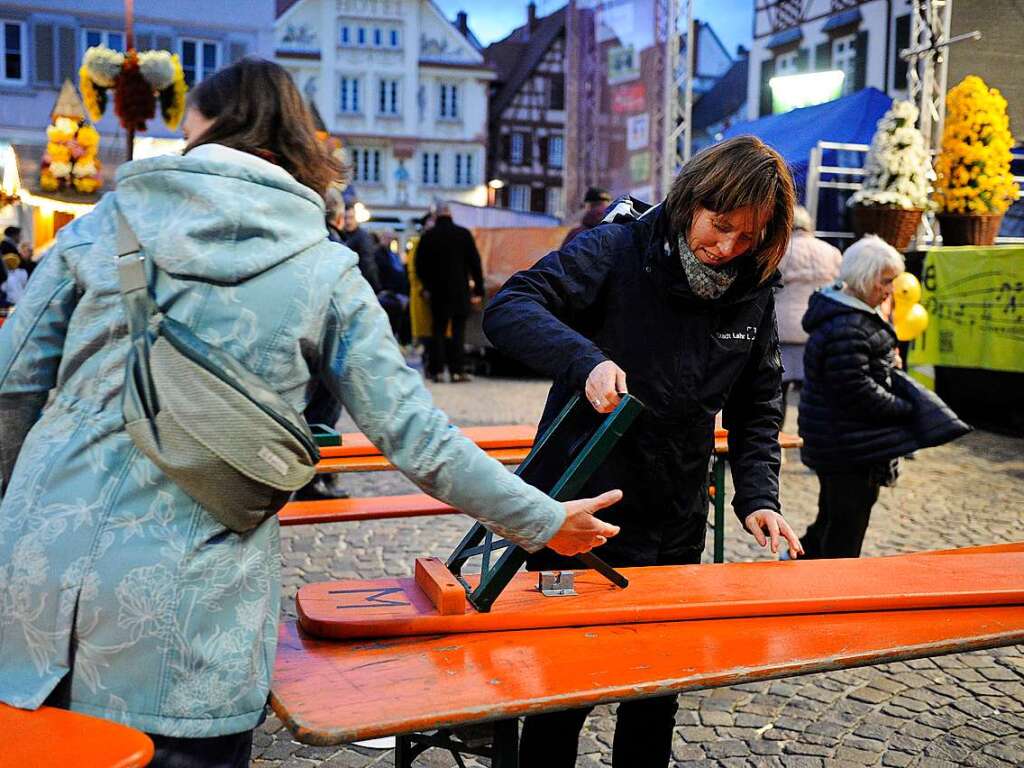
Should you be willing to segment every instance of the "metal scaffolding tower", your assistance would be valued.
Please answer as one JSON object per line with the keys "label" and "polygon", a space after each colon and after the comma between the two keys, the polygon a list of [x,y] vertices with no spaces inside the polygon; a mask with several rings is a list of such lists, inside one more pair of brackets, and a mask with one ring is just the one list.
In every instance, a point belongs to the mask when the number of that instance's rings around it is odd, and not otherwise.
{"label": "metal scaffolding tower", "polygon": [[911,28],[909,48],[900,52],[900,56],[908,62],[908,99],[919,107],[919,126],[929,150],[938,149],[941,145],[944,120],[948,65],[947,48],[954,43],[970,39],[979,39],[981,35],[976,31],[950,38],[953,0],[911,0]]}
{"label": "metal scaffolding tower", "polygon": [[[690,157],[691,143],[692,86],[695,44],[693,40],[693,0],[655,0],[655,28],[659,54],[658,61],[662,76],[653,102],[652,123],[656,128],[658,137],[653,146],[653,166],[656,174],[654,199],[661,199],[666,195],[679,169]],[[685,19],[686,35],[680,35],[680,18]],[[680,41],[685,43],[685,53],[680,67]],[[680,88],[683,93],[680,101]]]}

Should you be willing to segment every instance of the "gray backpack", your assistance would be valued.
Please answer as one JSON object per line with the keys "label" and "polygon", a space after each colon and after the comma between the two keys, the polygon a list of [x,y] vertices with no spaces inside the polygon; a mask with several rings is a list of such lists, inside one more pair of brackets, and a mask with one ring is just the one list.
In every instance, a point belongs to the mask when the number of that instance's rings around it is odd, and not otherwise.
{"label": "gray backpack", "polygon": [[201,340],[186,326],[161,312],[150,294],[145,259],[135,233],[119,211],[117,215],[117,261],[120,289],[131,336],[122,405],[127,432],[141,452],[226,527],[237,532],[249,531],[286,504],[289,494],[312,480],[320,453],[306,421],[270,387],[229,354]]}

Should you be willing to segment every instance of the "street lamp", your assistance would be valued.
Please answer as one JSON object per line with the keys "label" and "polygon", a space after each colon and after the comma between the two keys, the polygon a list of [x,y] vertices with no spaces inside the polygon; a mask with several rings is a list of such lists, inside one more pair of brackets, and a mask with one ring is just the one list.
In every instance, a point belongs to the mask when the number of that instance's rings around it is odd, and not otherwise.
{"label": "street lamp", "polygon": [[490,189],[495,190],[501,189],[505,186],[505,182],[503,180],[495,178],[488,181],[487,185]]}
{"label": "street lamp", "polygon": [[497,178],[487,181],[487,205],[490,207],[497,207],[497,192],[505,186],[505,182]]}
{"label": "street lamp", "polygon": [[370,220],[371,214],[368,208],[361,202],[357,202],[353,205],[354,209],[356,221],[361,224]]}

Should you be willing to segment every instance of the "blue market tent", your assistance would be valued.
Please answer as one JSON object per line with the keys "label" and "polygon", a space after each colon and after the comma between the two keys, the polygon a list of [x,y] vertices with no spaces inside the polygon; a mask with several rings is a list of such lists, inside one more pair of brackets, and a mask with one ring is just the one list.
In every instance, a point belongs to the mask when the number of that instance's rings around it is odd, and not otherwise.
{"label": "blue market tent", "polygon": [[[877,89],[870,87],[844,97],[818,105],[798,109],[733,126],[723,133],[725,138],[751,134],[757,136],[777,150],[789,165],[797,187],[799,201],[803,202],[810,150],[821,140],[845,143],[870,144],[877,122],[890,107],[893,99]],[[825,162],[832,165],[837,160],[826,156]]]}

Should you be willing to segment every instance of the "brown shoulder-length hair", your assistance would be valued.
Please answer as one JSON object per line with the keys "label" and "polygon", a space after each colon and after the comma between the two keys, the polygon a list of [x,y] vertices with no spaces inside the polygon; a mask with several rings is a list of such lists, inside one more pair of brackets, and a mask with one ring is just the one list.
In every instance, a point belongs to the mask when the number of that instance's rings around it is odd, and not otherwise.
{"label": "brown shoulder-length hair", "polygon": [[[795,197],[793,182],[785,162],[776,151],[754,136],[740,136],[716,144],[699,153],[686,163],[673,183],[666,200],[666,207],[672,232],[688,233],[696,210],[701,207],[716,213],[725,213],[750,205],[755,210],[755,241],[752,250],[763,283],[774,273],[785,252],[791,230]],[[766,211],[768,220],[760,221]]]}
{"label": "brown shoulder-length hair", "polygon": [[317,139],[312,117],[287,71],[275,63],[257,58],[246,58],[200,81],[189,93],[187,103],[212,122],[209,128],[189,143],[185,152],[204,144],[219,144],[263,157],[283,167],[299,182],[323,196],[330,184],[341,177],[341,166],[329,153],[325,144]]}

